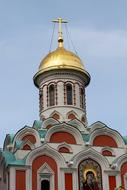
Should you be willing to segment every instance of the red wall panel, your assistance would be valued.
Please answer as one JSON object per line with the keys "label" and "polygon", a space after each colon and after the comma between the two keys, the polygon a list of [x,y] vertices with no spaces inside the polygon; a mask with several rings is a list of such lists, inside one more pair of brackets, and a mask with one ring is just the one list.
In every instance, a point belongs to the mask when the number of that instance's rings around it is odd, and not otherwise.
{"label": "red wall panel", "polygon": [[95,146],[99,146],[103,147],[107,146],[112,147],[117,147],[117,144],[113,138],[109,136],[105,135],[100,135],[96,137],[95,138],[93,141],[93,145]]}
{"label": "red wall panel", "polygon": [[16,190],[26,190],[26,175],[24,170],[16,170]]}
{"label": "red wall panel", "polygon": [[116,180],[115,176],[109,176],[109,190],[114,190],[116,187]]}
{"label": "red wall panel", "polygon": [[70,173],[65,173],[65,190],[73,190],[73,185],[72,174]]}
{"label": "red wall panel", "polygon": [[53,134],[52,134],[50,138],[50,142],[57,143],[65,142],[69,144],[76,144],[76,141],[73,135],[69,133],[65,132],[57,132]]}

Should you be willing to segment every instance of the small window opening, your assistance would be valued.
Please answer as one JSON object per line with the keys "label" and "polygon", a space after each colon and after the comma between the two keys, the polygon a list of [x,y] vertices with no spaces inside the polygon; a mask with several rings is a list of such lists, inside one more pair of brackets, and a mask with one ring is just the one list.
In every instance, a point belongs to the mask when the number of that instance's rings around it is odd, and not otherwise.
{"label": "small window opening", "polygon": [[55,104],[55,90],[54,85],[50,85],[49,88],[49,106],[54,106]]}
{"label": "small window opening", "polygon": [[73,104],[72,101],[72,85],[71,84],[67,84],[66,88],[67,94],[67,105],[72,105]]}

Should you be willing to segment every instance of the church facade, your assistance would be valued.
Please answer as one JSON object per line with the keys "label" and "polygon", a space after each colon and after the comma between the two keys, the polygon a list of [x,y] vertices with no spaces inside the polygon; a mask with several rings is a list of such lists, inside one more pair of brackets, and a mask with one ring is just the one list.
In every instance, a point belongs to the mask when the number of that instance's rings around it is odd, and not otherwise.
{"label": "church facade", "polygon": [[119,132],[110,128],[103,123],[98,121],[89,126],[87,122],[86,111],[86,100],[85,91],[90,82],[90,75],[86,70],[80,58],[72,52],[65,49],[64,46],[61,27],[63,20],[60,18],[54,21],[59,23],[58,46],[56,50],[49,53],[41,62],[38,70],[34,77],[34,84],[39,90],[40,120],[34,121],[33,126],[26,126],[21,129],[15,134],[8,134],[5,139],[3,149],[0,153],[0,190],[114,190],[118,188],[121,189],[127,189],[127,136],[123,137]]}

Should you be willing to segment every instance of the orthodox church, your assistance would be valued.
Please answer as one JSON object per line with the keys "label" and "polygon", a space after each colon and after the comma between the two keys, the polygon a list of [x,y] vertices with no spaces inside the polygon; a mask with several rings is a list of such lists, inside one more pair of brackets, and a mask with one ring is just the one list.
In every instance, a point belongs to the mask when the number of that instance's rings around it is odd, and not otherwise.
{"label": "orthodox church", "polygon": [[90,82],[90,76],[80,58],[74,53],[65,49],[62,33],[62,23],[67,22],[60,18],[54,21],[58,23],[59,28],[58,35],[58,47],[43,58],[41,62],[38,70],[33,79],[35,85],[39,91],[40,120],[35,120],[32,126],[25,126],[19,130],[16,134],[7,134],[4,143],[3,148],[0,152],[0,190],[104,190],[127,189],[127,136],[123,136],[117,131],[110,128],[105,124],[99,121],[96,122],[89,126],[87,122],[86,111],[86,100],[85,91]]}

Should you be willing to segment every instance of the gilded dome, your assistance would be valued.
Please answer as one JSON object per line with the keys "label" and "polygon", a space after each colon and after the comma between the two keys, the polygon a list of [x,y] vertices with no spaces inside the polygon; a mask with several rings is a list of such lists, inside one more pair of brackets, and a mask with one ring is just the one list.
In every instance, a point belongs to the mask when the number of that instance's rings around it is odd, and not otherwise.
{"label": "gilded dome", "polygon": [[38,71],[34,77],[34,82],[37,87],[38,85],[37,78],[42,74],[45,72],[53,70],[57,70],[64,69],[73,70],[84,73],[88,78],[89,76],[89,75],[85,69],[83,64],[80,58],[76,55],[70,51],[67,50],[63,47],[58,47],[55,51],[51,52],[41,61]]}
{"label": "gilded dome", "polygon": [[62,47],[58,47],[56,50],[48,54],[41,62],[39,67],[39,71],[46,72],[44,71],[49,71],[49,70],[62,68],[67,69],[73,69],[80,70],[84,70],[84,67],[82,63],[81,62],[80,58],[73,53],[69,51],[65,50],[66,49]]}

